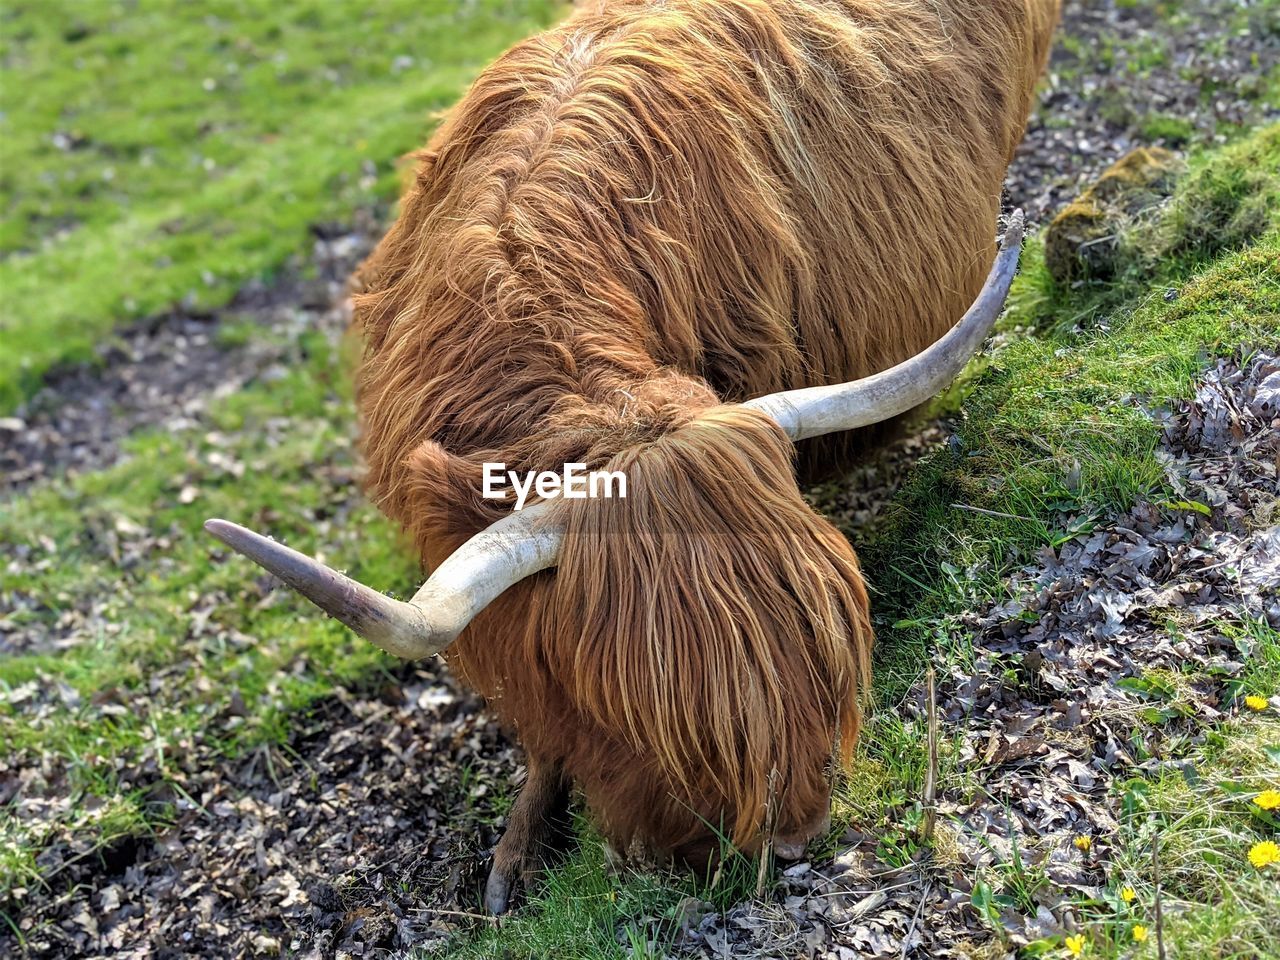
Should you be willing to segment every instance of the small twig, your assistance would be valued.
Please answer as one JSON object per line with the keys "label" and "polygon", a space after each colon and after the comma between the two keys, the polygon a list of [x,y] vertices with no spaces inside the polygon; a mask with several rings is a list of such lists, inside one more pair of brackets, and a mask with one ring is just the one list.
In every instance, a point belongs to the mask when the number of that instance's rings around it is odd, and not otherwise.
{"label": "small twig", "polygon": [[1110,234],[1099,237],[1083,242],[1078,245],[1078,250],[1082,252],[1091,247],[1106,243],[1114,243],[1117,239],[1117,234]]}
{"label": "small twig", "polygon": [[724,862],[723,855],[716,866],[708,885],[708,894],[712,893],[717,889],[722,878]]}
{"label": "small twig", "polygon": [[836,930],[844,930],[858,922],[867,914],[877,909],[887,901],[888,897],[884,892],[877,890],[869,894],[848,910],[846,914],[847,918],[837,923],[831,923],[832,928]]}
{"label": "small twig", "polygon": [[933,840],[936,824],[938,767],[938,727],[936,681],[934,668],[931,664],[926,671],[926,698],[928,762],[923,792],[923,817],[920,829],[920,841],[925,844],[930,844]]}
{"label": "small twig", "polygon": [[1159,856],[1159,837],[1158,832],[1153,836],[1152,851],[1152,864],[1155,883],[1155,921],[1157,946],[1159,960],[1166,960],[1166,953],[1163,935],[1162,886],[1162,877]]}
{"label": "small twig", "polygon": [[931,891],[931,881],[927,881],[922,891],[919,903],[910,925],[903,939],[902,945],[901,960],[905,960],[911,948],[911,940],[922,917],[926,901]]}
{"label": "small twig", "polygon": [[430,907],[423,907],[420,911],[435,914],[461,917],[484,921],[492,925],[497,926],[500,922],[498,917],[490,915],[464,911]]}
{"label": "small twig", "polygon": [[1038,522],[1032,518],[973,506],[957,502],[950,505],[953,508],[993,517],[1022,521],[1032,523]]}
{"label": "small twig", "polygon": [[773,853],[777,806],[776,786],[778,771],[776,766],[771,770],[768,780],[764,824],[764,837],[759,861],[755,894],[757,899],[763,898]]}

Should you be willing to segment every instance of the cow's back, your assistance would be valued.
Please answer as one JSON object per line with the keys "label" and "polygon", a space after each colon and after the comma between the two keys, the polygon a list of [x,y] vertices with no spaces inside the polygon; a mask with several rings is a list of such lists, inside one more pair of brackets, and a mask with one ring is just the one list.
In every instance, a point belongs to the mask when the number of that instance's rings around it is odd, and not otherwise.
{"label": "cow's back", "polygon": [[429,438],[456,452],[511,449],[548,419],[565,393],[608,407],[622,382],[664,366],[707,381],[723,401],[866,376],[919,352],[953,324],[976,295],[994,254],[994,230],[1005,167],[1021,134],[1058,0],[669,0],[587,4],[557,29],[517,45],[484,73],[433,138],[399,221],[362,272],[371,287],[356,316],[370,343],[360,386],[373,489],[402,489],[406,455]]}
{"label": "cow's back", "polygon": [[[976,295],[994,254],[994,229],[1005,168],[1021,135],[1056,13],[1056,0],[897,2],[881,0],[745,0],[677,3],[605,3],[577,29],[611,39],[598,43],[591,67],[618,89],[617,110],[642,112],[651,123],[625,122],[628,140],[615,148],[619,166],[640,171],[618,203],[639,207],[640,234],[663,238],[671,256],[637,245],[633,273],[650,281],[634,291],[653,320],[661,359],[706,377],[725,399],[864,376],[915,354],[953,324]],[[689,328],[698,331],[694,350],[685,341]]]}

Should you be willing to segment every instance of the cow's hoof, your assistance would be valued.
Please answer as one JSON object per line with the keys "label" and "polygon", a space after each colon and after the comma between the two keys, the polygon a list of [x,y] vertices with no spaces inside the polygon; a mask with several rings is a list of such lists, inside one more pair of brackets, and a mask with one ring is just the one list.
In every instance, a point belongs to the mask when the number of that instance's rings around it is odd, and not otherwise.
{"label": "cow's hoof", "polygon": [[569,795],[570,784],[557,764],[536,762],[531,756],[528,767],[528,777],[512,808],[505,833],[495,849],[484,895],[485,910],[496,917],[512,909],[515,898],[537,880],[548,856],[561,848],[563,840],[570,836]]}
{"label": "cow's hoof", "polygon": [[500,916],[516,908],[525,892],[533,889],[543,874],[547,865],[546,850],[528,850],[512,855],[509,849],[505,850],[500,847],[496,853],[487,879],[484,896],[484,908],[490,915]]}
{"label": "cow's hoof", "polygon": [[484,901],[486,911],[493,916],[500,916],[504,914],[510,909],[512,895],[516,885],[511,877],[507,876],[496,864],[491,870],[487,880]]}

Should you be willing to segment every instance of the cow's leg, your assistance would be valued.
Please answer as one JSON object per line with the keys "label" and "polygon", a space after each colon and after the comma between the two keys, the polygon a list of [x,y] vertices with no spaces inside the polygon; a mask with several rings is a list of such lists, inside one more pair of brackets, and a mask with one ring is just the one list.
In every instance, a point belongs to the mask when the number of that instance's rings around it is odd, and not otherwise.
{"label": "cow's leg", "polygon": [[506,912],[516,891],[531,881],[542,868],[548,855],[567,832],[570,826],[569,815],[570,783],[558,764],[535,761],[531,756],[528,760],[528,777],[511,810],[506,831],[496,848],[486,887],[485,907],[494,916]]}

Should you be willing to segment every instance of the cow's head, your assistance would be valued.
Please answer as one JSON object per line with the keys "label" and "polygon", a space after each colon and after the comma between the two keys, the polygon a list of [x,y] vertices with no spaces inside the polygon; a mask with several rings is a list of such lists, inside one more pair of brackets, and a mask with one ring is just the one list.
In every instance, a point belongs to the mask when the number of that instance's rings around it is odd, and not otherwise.
{"label": "cow's head", "polygon": [[[1014,214],[983,290],[958,324],[929,348],[895,367],[856,382],[793,390],[700,411],[677,429],[619,456],[608,468],[627,471],[633,492],[643,490],[644,504],[624,507],[605,501],[583,510],[567,509],[563,500],[544,501],[510,514],[468,540],[439,565],[409,602],[394,600],[295,551],[225,520],[208,520],[207,531],[265,568],[361,636],[396,656],[415,660],[443,652],[502,593],[538,571],[561,565],[561,574],[537,612],[550,646],[544,656],[561,664],[565,689],[580,685],[575,709],[597,726],[656,756],[659,767],[686,780],[686,805],[731,809],[738,822],[725,825],[739,843],[758,823],[771,769],[781,765],[790,790],[813,795],[777,825],[783,833],[812,834],[826,805],[815,800],[830,739],[796,733],[792,754],[778,761],[740,756],[781,733],[798,709],[820,710],[824,729],[851,744],[857,709],[840,701],[865,678],[870,640],[865,593],[853,554],[843,536],[804,504],[791,474],[791,443],[868,426],[907,412],[940,392],[978,350],[1001,311],[1016,269],[1023,234],[1021,212]],[[601,565],[599,556],[625,550],[626,561]],[[696,488],[703,484],[723,487],[723,496]],[[671,676],[672,664],[684,664],[686,676]],[[857,657],[835,650],[854,644]]]}

